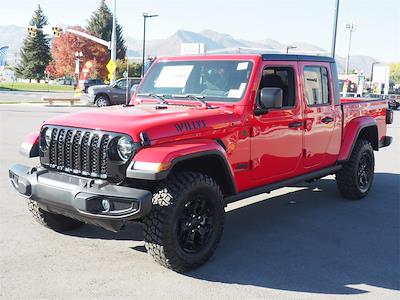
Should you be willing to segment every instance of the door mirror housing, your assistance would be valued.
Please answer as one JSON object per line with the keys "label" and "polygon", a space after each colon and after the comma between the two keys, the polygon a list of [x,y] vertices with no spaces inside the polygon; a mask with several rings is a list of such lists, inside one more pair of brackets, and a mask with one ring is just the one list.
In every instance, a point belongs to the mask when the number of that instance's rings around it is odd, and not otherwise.
{"label": "door mirror housing", "polygon": [[283,97],[283,91],[281,88],[271,87],[266,87],[261,89],[258,104],[260,108],[255,109],[255,114],[257,115],[261,115],[267,113],[268,109],[269,109],[273,108],[278,109],[282,107]]}

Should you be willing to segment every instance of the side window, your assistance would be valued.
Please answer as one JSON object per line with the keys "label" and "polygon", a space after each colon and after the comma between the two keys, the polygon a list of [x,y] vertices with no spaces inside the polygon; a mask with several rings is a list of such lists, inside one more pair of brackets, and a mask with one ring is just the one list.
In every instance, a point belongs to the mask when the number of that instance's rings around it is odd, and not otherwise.
{"label": "side window", "polygon": [[125,79],[123,80],[121,80],[116,83],[116,84],[119,88],[124,89],[127,87],[127,80]]}
{"label": "side window", "polygon": [[328,72],[325,67],[308,66],[304,68],[304,90],[306,101],[308,106],[319,105],[326,105],[330,103],[329,96],[329,91]]}
{"label": "side window", "polygon": [[282,107],[295,107],[295,82],[294,69],[290,67],[268,67],[263,70],[262,78],[260,84],[259,91],[265,87],[277,87],[283,89],[283,100]]}

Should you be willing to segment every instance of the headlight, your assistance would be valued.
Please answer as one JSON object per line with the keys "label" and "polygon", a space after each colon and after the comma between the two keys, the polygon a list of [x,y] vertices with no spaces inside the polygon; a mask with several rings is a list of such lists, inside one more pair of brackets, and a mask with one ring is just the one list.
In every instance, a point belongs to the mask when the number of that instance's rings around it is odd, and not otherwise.
{"label": "headlight", "polygon": [[50,147],[51,138],[52,134],[52,130],[51,130],[48,128],[47,128],[44,135],[45,136],[45,140],[47,148],[49,145]]}
{"label": "headlight", "polygon": [[39,144],[42,151],[46,151],[46,149],[50,146],[52,133],[52,130],[48,128],[46,128],[42,131]]}
{"label": "headlight", "polygon": [[131,155],[134,150],[134,146],[132,140],[129,139],[125,137],[122,137],[118,140],[117,145],[117,150],[119,155],[122,160],[126,161]]}

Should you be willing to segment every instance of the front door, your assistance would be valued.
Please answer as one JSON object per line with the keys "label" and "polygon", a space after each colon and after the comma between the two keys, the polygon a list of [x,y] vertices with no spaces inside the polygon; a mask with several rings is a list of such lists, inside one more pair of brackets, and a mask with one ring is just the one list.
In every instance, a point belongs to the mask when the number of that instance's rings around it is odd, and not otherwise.
{"label": "front door", "polygon": [[291,176],[296,170],[301,158],[302,152],[302,145],[303,125],[301,111],[301,103],[299,96],[296,92],[298,84],[297,62],[293,61],[275,63],[271,61],[267,61],[263,67],[263,73],[258,92],[258,97],[261,89],[264,87],[277,87],[283,89],[283,101],[282,108],[278,109],[271,109],[265,114],[258,116],[254,116],[252,126],[251,150],[252,166],[252,170],[251,175],[252,179],[261,181],[267,183]]}
{"label": "front door", "polygon": [[[114,100],[113,102],[117,104],[124,104],[126,101],[126,90],[128,82],[127,79],[119,79],[115,84],[112,92],[112,96]],[[128,92],[128,97],[129,95],[129,90]]]}

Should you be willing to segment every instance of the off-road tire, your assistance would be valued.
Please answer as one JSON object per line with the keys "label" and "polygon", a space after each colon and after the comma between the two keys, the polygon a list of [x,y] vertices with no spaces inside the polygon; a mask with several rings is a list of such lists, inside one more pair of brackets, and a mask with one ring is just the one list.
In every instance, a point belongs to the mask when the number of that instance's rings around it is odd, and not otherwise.
{"label": "off-road tire", "polygon": [[98,96],[100,97],[96,98],[95,103],[97,107],[102,107],[109,106],[111,104],[109,98],[106,96]]}
{"label": "off-road tire", "polygon": [[31,213],[36,221],[37,222],[42,225],[55,231],[60,232],[68,231],[76,229],[80,227],[85,224],[85,223],[60,215],[51,213],[44,210],[40,208],[36,201],[28,200],[28,208]]}
{"label": "off-road tire", "polygon": [[[145,245],[147,251],[153,258],[157,262],[161,265],[180,273],[194,269],[205,263],[213,254],[218,245],[222,235],[225,215],[222,192],[215,180],[204,174],[193,172],[179,172],[181,173],[171,174],[155,191],[152,198],[153,208],[147,217],[143,220]],[[194,195],[207,195],[206,202],[213,206],[214,211],[212,233],[207,242],[205,248],[198,253],[187,253],[181,246],[178,232],[179,216],[187,207]]]}
{"label": "off-road tire", "polygon": [[[367,196],[371,188],[374,176],[374,156],[373,149],[371,143],[363,139],[359,139],[356,143],[349,159],[343,166],[343,167],[336,175],[336,180],[339,191],[343,197],[349,199],[354,200],[358,200]],[[368,180],[368,184],[363,188],[361,188],[359,175],[361,159],[366,154],[370,159],[370,167],[367,172],[369,177]]]}

